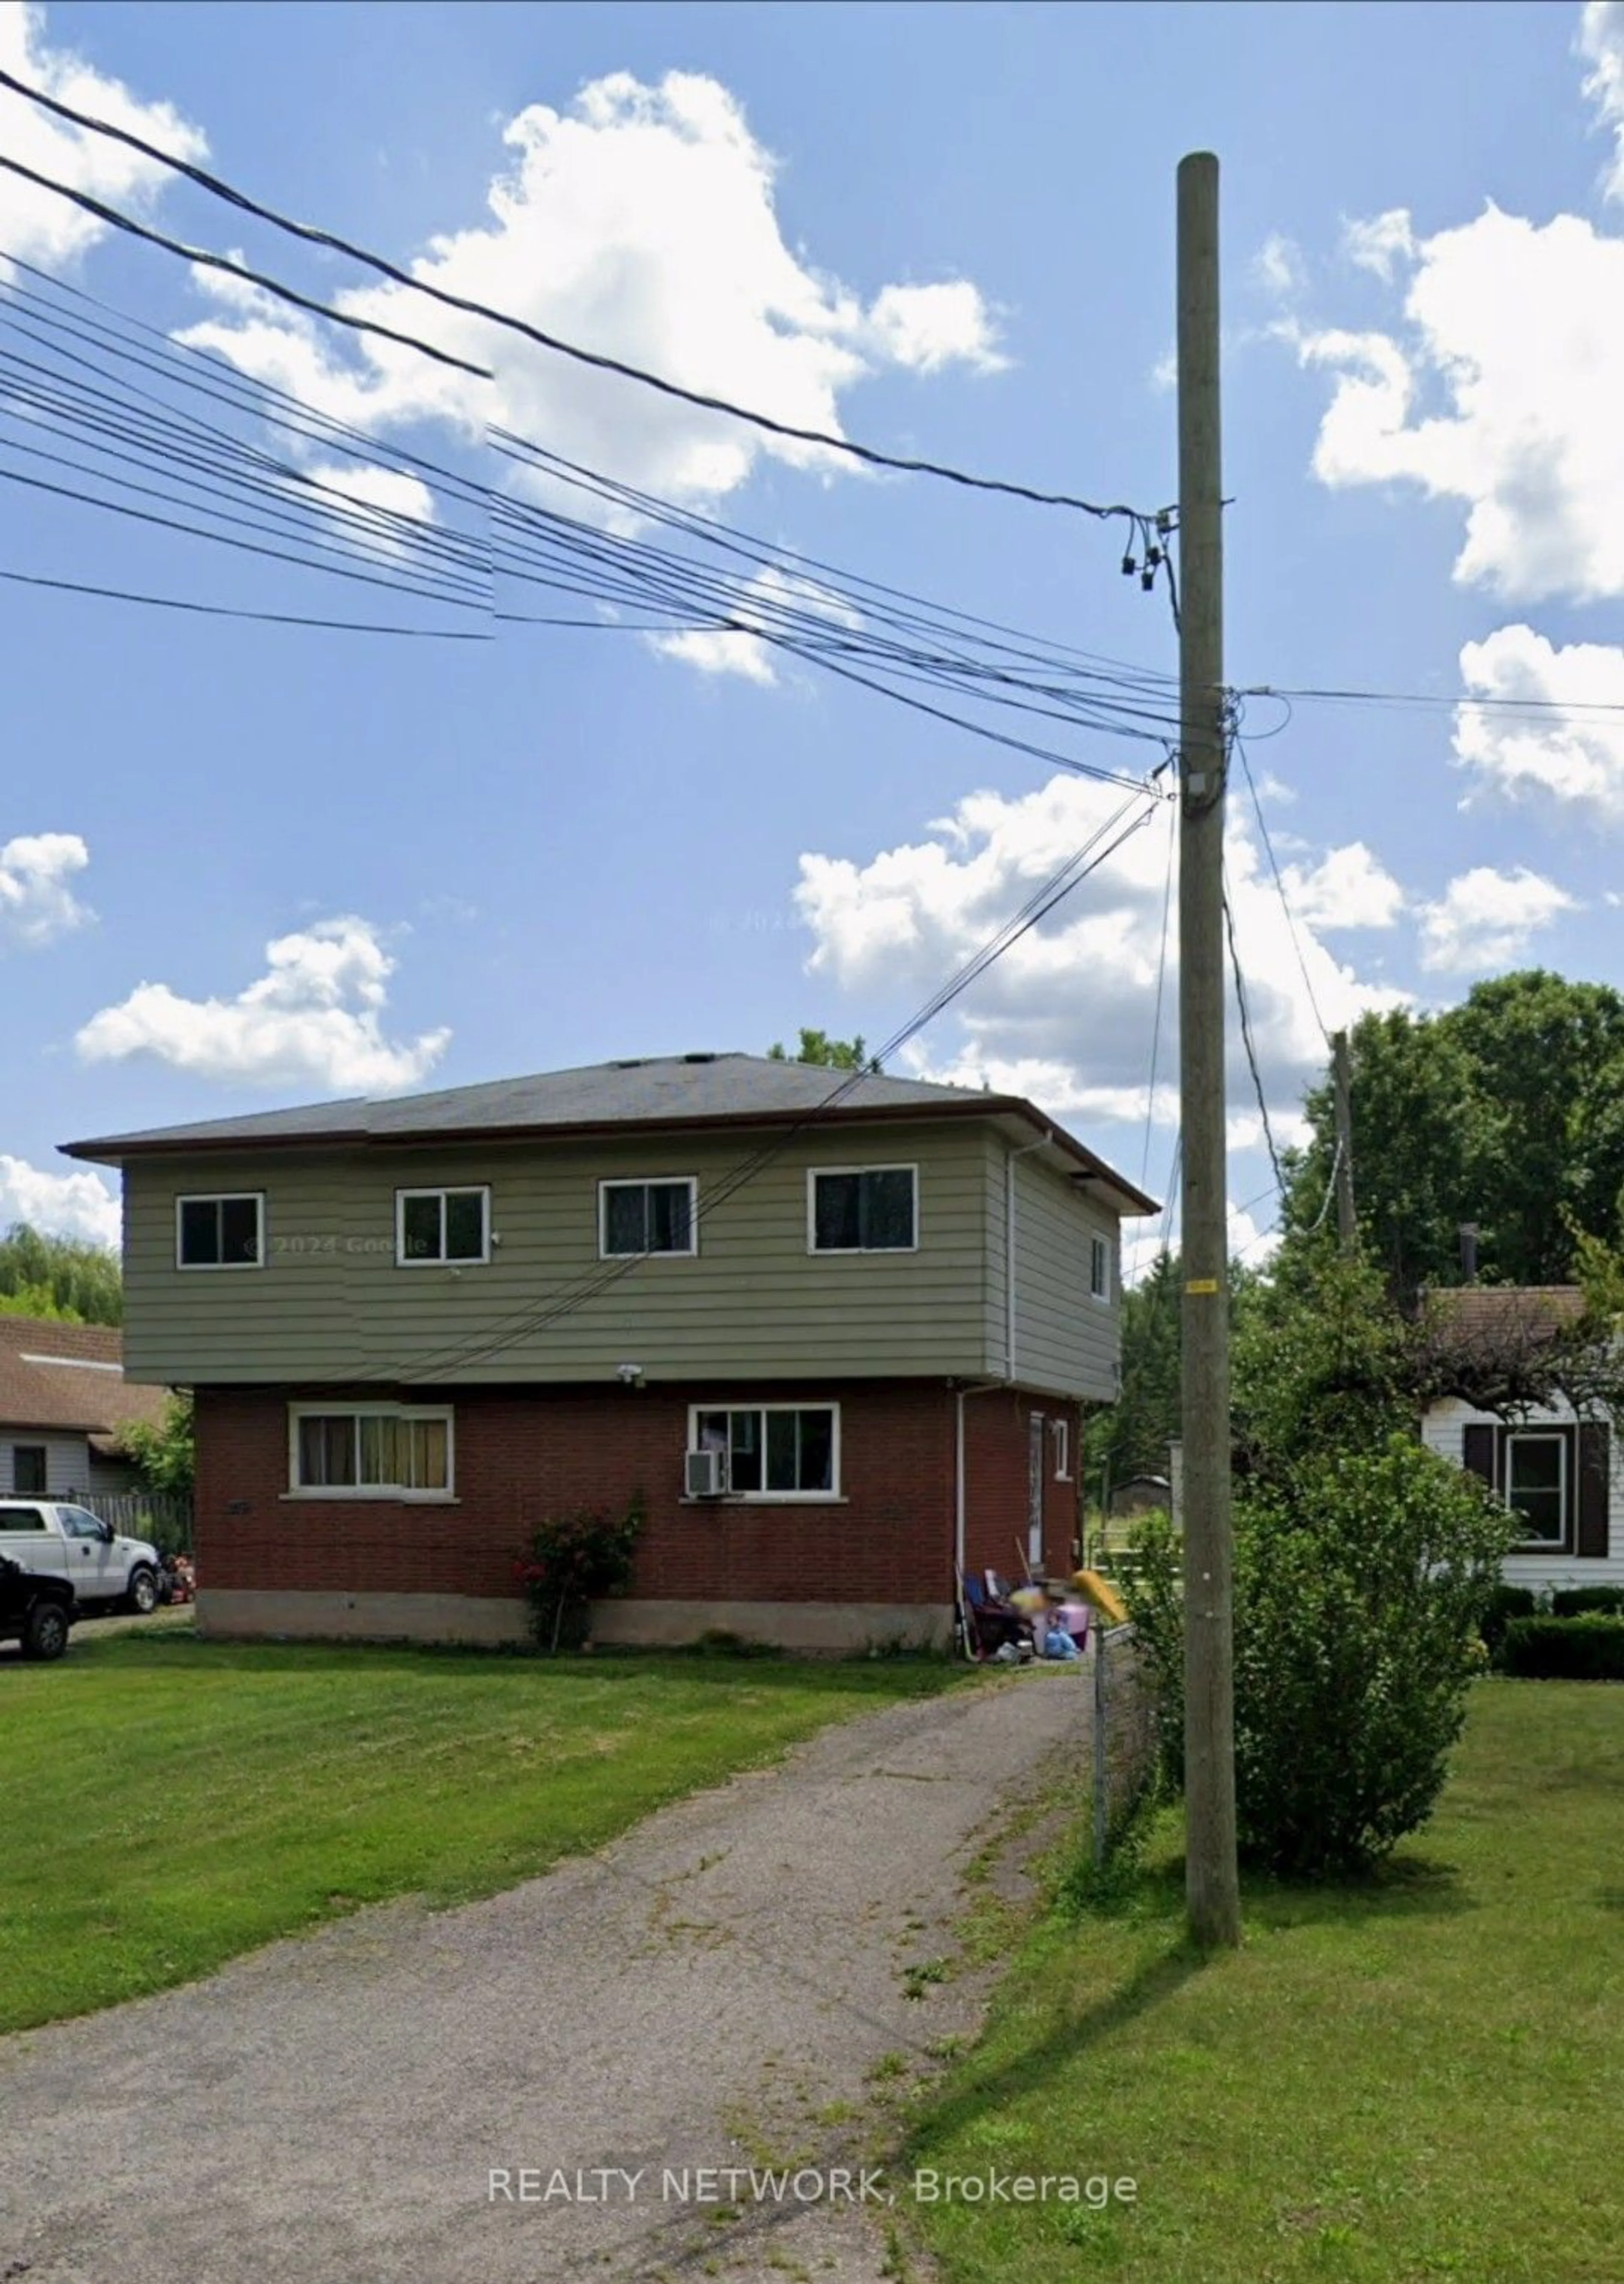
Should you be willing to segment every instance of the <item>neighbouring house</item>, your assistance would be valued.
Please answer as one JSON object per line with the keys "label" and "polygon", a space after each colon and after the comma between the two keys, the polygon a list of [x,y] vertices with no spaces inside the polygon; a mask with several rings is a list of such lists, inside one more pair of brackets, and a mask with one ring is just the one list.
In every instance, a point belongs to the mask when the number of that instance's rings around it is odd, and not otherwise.
{"label": "neighbouring house", "polygon": [[0,1314],[0,1495],[67,1499],[98,1493],[120,1493],[137,1488],[137,1472],[120,1455],[120,1430],[132,1422],[159,1423],[165,1408],[167,1388],[132,1382],[123,1373],[120,1329]]}
{"label": "neighbouring house", "polygon": [[631,1591],[595,1613],[598,1639],[679,1643],[714,1628],[810,1649],[946,1634],[959,1569],[1066,1568],[1072,1559],[1082,1409],[1118,1393],[1119,1224],[1155,1203],[1024,1099],[871,1075],[843,1086],[828,1070],[736,1053],[624,1061],[391,1100],[354,1100],[77,1143],[68,1154],[123,1171],[127,1368],[140,1380],[195,1389],[200,1623],[210,1632],[506,1639],[523,1631],[512,1566],[530,1529],[550,1514],[644,1498],[647,1514]]}
{"label": "neighbouring house", "polygon": [[[1521,1519],[1520,1541],[1503,1564],[1507,1582],[1542,1590],[1624,1582],[1624,1489],[1612,1457],[1613,1427],[1605,1417],[1581,1417],[1565,1400],[1548,1407],[1490,1411],[1452,1395],[1432,1404],[1422,1419],[1422,1437],[1430,1448],[1480,1476]],[[1577,1288],[1469,1287],[1430,1293],[1425,1304],[1461,1358],[1463,1378],[1486,1381],[1513,1373],[1518,1360],[1583,1310]]]}
{"label": "neighbouring house", "polygon": [[1113,1517],[1134,1517],[1159,1510],[1171,1512],[1172,1492],[1169,1478],[1151,1474],[1136,1475],[1127,1479],[1110,1491],[1110,1512]]}

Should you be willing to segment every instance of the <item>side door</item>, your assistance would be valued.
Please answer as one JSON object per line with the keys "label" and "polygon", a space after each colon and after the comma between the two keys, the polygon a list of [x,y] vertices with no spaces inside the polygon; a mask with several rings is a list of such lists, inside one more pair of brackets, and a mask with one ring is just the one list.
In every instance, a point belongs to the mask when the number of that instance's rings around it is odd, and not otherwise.
{"label": "side door", "polygon": [[28,1569],[59,1576],[67,1575],[67,1546],[42,1504],[13,1500],[0,1501],[0,1550]]}
{"label": "side door", "polygon": [[80,1600],[86,1603],[122,1597],[125,1588],[124,1565],[115,1552],[113,1534],[103,1521],[85,1509],[71,1505],[59,1505],[55,1510],[61,1533],[67,1571]]}

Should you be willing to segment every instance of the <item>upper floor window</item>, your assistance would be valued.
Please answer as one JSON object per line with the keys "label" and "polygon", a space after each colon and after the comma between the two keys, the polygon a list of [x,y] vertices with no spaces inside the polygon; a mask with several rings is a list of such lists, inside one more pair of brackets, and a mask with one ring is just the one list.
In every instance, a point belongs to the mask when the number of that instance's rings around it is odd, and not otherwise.
{"label": "upper floor window", "polygon": [[651,1254],[693,1255],[697,1251],[696,1182],[692,1177],[655,1179],[605,1180],[599,1184],[600,1255],[604,1257],[637,1256]]}
{"label": "upper floor window", "polygon": [[177,1266],[183,1269],[231,1269],[260,1266],[263,1262],[263,1193],[179,1195],[176,1201]]}
{"label": "upper floor window", "polygon": [[487,1262],[490,1257],[490,1190],[487,1185],[461,1188],[404,1190],[396,1191],[396,1260],[400,1266]]}
{"label": "upper floor window", "polygon": [[849,1169],[812,1169],[809,1174],[809,1251],[838,1252],[912,1250],[917,1246],[917,1169],[913,1166],[886,1166]]}
{"label": "upper floor window", "polygon": [[1108,1240],[1095,1234],[1090,1240],[1090,1295],[1094,1298],[1108,1301],[1110,1297],[1110,1248]]}

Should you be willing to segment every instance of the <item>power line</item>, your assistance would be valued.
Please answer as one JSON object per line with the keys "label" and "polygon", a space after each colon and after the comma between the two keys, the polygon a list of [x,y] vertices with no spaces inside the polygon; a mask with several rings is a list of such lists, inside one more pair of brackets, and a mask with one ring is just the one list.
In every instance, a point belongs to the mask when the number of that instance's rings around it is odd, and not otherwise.
{"label": "power line", "polygon": [[1314,1020],[1328,1046],[1330,1039],[1314,990],[1283,879],[1265,817],[1261,801],[1243,740],[1236,735],[1231,741],[1235,749],[1239,753],[1259,833],[1281,903],[1293,949]]}
{"label": "power line", "polygon": [[1244,1051],[1261,1119],[1264,1136],[1276,1185],[1283,1194],[1285,1185],[1275,1142],[1252,1033],[1244,982],[1236,943],[1233,909],[1226,883],[1222,901],[1223,917],[1240,1020]]}
{"label": "power line", "polygon": [[[1150,533],[1172,529],[1169,510],[1145,512],[1120,504],[1108,505],[1007,480],[985,477],[941,463],[893,454],[832,434],[792,424],[681,384],[603,352],[586,349],[506,312],[432,283],[332,231],[289,218],[203,168],[163,150],[132,130],[84,112],[1,69],[0,85],[64,120],[135,150],[232,207],[302,241],[339,254],[399,286],[467,316],[472,316],[522,336],[544,349],[784,439],[836,451],[876,467],[930,477],[967,488],[1071,510],[1101,520],[1124,520],[1152,546]],[[373,322],[313,301],[283,285],[224,258],[186,248],[81,192],[2,158],[0,165],[165,249],[231,273],[304,309],[361,332],[376,333],[488,379],[490,371]]]}
{"label": "power line", "polygon": [[1624,715],[1624,701],[1594,701],[1544,698],[1410,692],[1358,688],[1307,688],[1255,685],[1237,692],[1239,698],[1259,697],[1288,701],[1325,701],[1379,704],[1395,707],[1476,708],[1534,713]]}
{"label": "power line", "polygon": [[[340,620],[326,617],[208,604],[194,599],[164,596],[0,567],[0,581],[186,614],[342,632],[465,643],[490,641],[490,634],[475,630],[432,628]],[[602,622],[572,620],[553,622],[578,626]]]}
{"label": "power line", "polygon": [[[1166,747],[1177,725],[1165,676],[1061,645],[1046,647],[1014,630],[768,545],[505,434],[501,448],[602,504],[625,505],[723,560],[709,562],[506,494],[370,437],[126,319],[151,347],[87,313],[102,306],[75,288],[67,309],[53,282],[25,265],[51,293],[0,286],[0,317],[27,340],[27,355],[0,346],[0,423],[21,427],[0,450],[58,462],[129,498],[76,484],[56,487],[67,497],[309,568],[326,568],[443,606],[487,609],[497,624],[577,624],[563,614],[491,608],[491,583],[498,577],[576,594],[639,618],[634,630],[656,637],[693,631],[747,638],[1042,763],[1134,786],[1143,779],[1095,766],[1050,742],[1011,735],[964,709],[995,708]],[[186,399],[200,396],[282,430],[296,454],[311,445],[410,476],[428,496],[482,515],[491,528],[477,534],[351,496],[333,480],[197,415]],[[73,453],[58,454],[38,441],[42,425],[62,433]],[[913,694],[923,684],[947,691],[952,705]],[[0,462],[0,480],[41,484]],[[184,393],[180,403],[153,392],[155,380]],[[165,516],[129,498],[177,509]]]}

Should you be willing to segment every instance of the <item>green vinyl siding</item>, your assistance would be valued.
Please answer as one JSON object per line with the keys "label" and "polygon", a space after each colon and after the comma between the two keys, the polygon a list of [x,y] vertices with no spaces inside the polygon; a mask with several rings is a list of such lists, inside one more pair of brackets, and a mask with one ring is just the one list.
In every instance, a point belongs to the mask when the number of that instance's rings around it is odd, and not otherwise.
{"label": "green vinyl siding", "polygon": [[[1016,1159],[1016,1333],[1012,1377],[1024,1385],[1075,1394],[1092,1401],[1110,1402],[1118,1389],[1120,1254],[1117,1218],[1048,1163],[1051,1153]],[[1095,1299],[1090,1293],[1090,1244],[1096,1234],[1106,1239],[1111,1266],[1109,1300]]]}
{"label": "green vinyl siding", "polygon": [[[789,1140],[768,1133],[322,1153],[287,1151],[130,1162],[126,1169],[126,1369],[135,1379],[183,1383],[420,1381],[441,1384],[612,1378],[619,1364],[637,1362],[649,1381],[862,1374],[981,1377],[1001,1364],[987,1353],[989,1142],[980,1124],[898,1122]],[[917,1164],[919,1247],[911,1252],[818,1256],[807,1250],[808,1167]],[[698,1256],[656,1256],[625,1270],[599,1258],[599,1181],[690,1177],[700,1183]],[[396,1266],[395,1191],[490,1184],[492,1252],[489,1263]],[[176,1269],[175,1195],[225,1189],[264,1191],[266,1266],[224,1278]],[[749,1166],[756,1169],[707,1212],[705,1196]]]}

